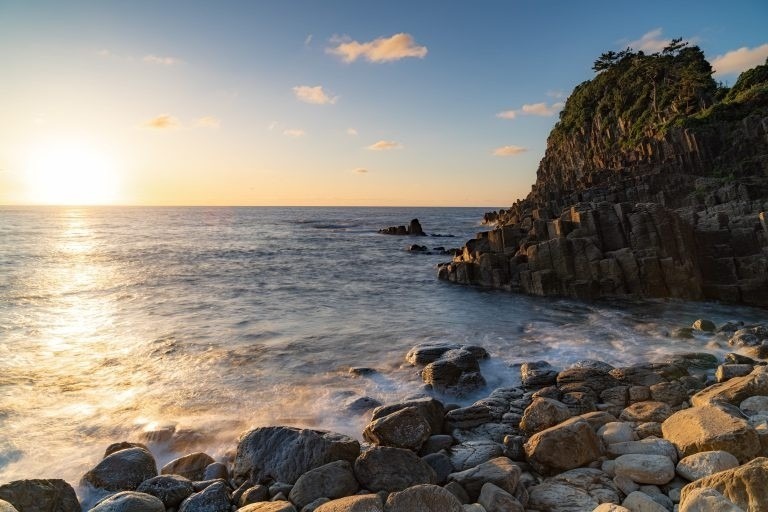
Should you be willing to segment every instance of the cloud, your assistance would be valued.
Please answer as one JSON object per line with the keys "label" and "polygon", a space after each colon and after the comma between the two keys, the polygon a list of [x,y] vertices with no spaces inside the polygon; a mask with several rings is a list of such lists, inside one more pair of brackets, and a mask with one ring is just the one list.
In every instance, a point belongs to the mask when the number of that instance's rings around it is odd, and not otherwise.
{"label": "cloud", "polygon": [[215,129],[220,127],[221,123],[219,119],[211,116],[205,116],[196,120],[195,125],[196,127],[205,128],[215,128]]}
{"label": "cloud", "polygon": [[301,86],[296,86],[292,88],[297,99],[304,102],[314,104],[334,104],[338,100],[338,96],[329,96],[324,90],[322,86],[308,86],[305,85]]}
{"label": "cloud", "polygon": [[149,63],[167,66],[177,65],[183,62],[181,60],[173,57],[165,56],[159,56],[152,54],[143,57],[142,61]]}
{"label": "cloud", "polygon": [[311,43],[313,39],[313,34],[308,34],[306,38],[305,39],[304,44],[305,46],[309,46]]}
{"label": "cloud", "polygon": [[353,170],[354,173],[359,174],[367,174],[369,171],[367,169],[363,168],[357,168]]}
{"label": "cloud", "polygon": [[168,114],[163,114],[156,117],[148,121],[144,125],[145,127],[153,129],[169,129],[176,128],[180,126],[178,119]]}
{"label": "cloud", "polygon": [[636,50],[641,50],[645,52],[652,53],[660,52],[663,49],[670,44],[671,40],[662,38],[662,28],[656,28],[642,35],[640,39],[629,41],[628,46]]}
{"label": "cloud", "polygon": [[502,157],[513,156],[527,151],[527,148],[522,147],[513,145],[508,145],[497,148],[493,151],[493,155]]}
{"label": "cloud", "polygon": [[549,105],[544,102],[540,103],[530,104],[525,104],[519,109],[502,111],[496,114],[496,117],[503,119],[514,119],[520,115],[531,115],[547,117],[555,115],[558,112],[563,108],[564,104],[563,102],[557,102]]}
{"label": "cloud", "polygon": [[403,146],[399,143],[395,141],[381,140],[367,147],[367,149],[377,151],[382,151],[396,149],[401,149]]}
{"label": "cloud", "polygon": [[546,96],[557,99],[561,99],[565,97],[565,93],[561,90],[551,90],[546,92]]}
{"label": "cloud", "polygon": [[290,137],[297,138],[304,136],[307,133],[302,129],[287,129],[283,131],[283,134]]}
{"label": "cloud", "polygon": [[98,56],[106,58],[111,57],[112,55],[110,51],[106,49],[102,49],[97,52],[97,54]]}
{"label": "cloud", "polygon": [[363,58],[368,61],[376,63],[394,61],[410,57],[415,58],[424,58],[428,52],[427,47],[416,44],[414,39],[410,34],[400,33],[387,37],[381,37],[369,42],[359,42],[346,37],[335,37],[330,40],[336,45],[325,50],[329,53],[339,56],[346,62],[353,62],[359,58]]}
{"label": "cloud", "polygon": [[347,128],[346,133],[351,136],[357,136],[358,134],[358,130],[354,128]]}
{"label": "cloud", "polygon": [[716,57],[712,61],[712,66],[716,75],[720,75],[732,73],[739,73],[764,63],[768,57],[768,43],[753,48],[743,47],[726,53]]}
{"label": "cloud", "polygon": [[278,125],[278,122],[276,121],[272,121],[268,126],[268,130],[273,132]]}

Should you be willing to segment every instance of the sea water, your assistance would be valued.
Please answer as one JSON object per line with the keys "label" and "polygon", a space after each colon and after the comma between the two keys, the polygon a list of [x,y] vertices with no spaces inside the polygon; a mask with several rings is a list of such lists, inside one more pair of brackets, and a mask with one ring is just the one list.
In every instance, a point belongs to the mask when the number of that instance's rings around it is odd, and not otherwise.
{"label": "sea water", "polygon": [[[590,302],[530,297],[439,282],[435,266],[450,257],[407,252],[408,245],[459,247],[483,226],[478,225],[485,208],[194,208],[4,207],[0,209],[0,482],[24,478],[64,478],[75,486],[84,472],[96,464],[110,442],[146,440],[146,432],[175,430],[174,442],[151,445],[159,464],[198,449],[220,458],[230,457],[239,434],[253,426],[282,424],[334,430],[358,437],[369,416],[347,406],[363,396],[385,403],[424,393],[418,370],[404,363],[406,351],[416,343],[444,341],[482,345],[493,356],[481,366],[490,388],[519,383],[519,372],[511,365],[528,360],[546,360],[560,368],[587,357],[617,364],[662,359],[672,353],[702,350],[723,354],[728,345],[701,336],[688,340],[671,338],[669,333],[701,317],[719,322],[766,320],[765,310],[675,301],[618,301]],[[426,232],[454,237],[402,237],[376,234],[379,228],[407,223],[418,217]],[[354,366],[375,368],[375,375],[356,377],[347,371]],[[446,400],[468,404],[474,396]]]}

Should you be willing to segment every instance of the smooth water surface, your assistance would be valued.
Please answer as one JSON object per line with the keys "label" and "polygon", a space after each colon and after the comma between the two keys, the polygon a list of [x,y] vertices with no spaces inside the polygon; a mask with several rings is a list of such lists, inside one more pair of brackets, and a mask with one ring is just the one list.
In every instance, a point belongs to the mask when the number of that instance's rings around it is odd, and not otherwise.
{"label": "smooth water surface", "polygon": [[[519,377],[508,364],[541,358],[561,366],[587,357],[616,364],[662,358],[665,354],[704,349],[724,351],[703,339],[675,340],[667,333],[702,316],[717,321],[766,319],[762,310],[680,302],[614,302],[592,303],[527,297],[438,282],[434,265],[448,257],[407,253],[409,243],[458,248],[479,229],[484,208],[28,208],[0,207],[0,482],[22,478],[64,478],[74,484],[113,441],[141,439],[141,433],[172,424],[176,429],[175,442],[155,451],[159,464],[196,449],[221,457],[234,448],[238,434],[254,425],[285,424],[333,429],[358,437],[367,418],[345,408],[353,400],[365,395],[386,402],[422,392],[418,371],[404,364],[404,354],[415,343],[443,340],[484,345],[494,357],[482,367],[491,387],[517,383]],[[378,235],[377,228],[406,223],[417,216],[428,233],[451,234],[456,238],[418,238]],[[371,366],[380,372],[372,377],[352,377],[347,370],[352,366]]]}

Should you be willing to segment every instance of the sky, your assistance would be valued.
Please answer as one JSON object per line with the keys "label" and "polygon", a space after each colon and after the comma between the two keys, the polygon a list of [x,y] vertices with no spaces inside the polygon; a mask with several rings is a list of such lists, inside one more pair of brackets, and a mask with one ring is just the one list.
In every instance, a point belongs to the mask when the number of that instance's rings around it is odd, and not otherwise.
{"label": "sky", "polygon": [[507,206],[528,194],[557,114],[573,87],[593,76],[592,63],[603,51],[628,47],[658,52],[673,37],[682,37],[700,46],[716,70],[715,79],[733,85],[740,71],[764,62],[768,54],[768,3],[764,1],[589,2],[551,1],[220,1],[0,1],[0,204],[264,205]]}

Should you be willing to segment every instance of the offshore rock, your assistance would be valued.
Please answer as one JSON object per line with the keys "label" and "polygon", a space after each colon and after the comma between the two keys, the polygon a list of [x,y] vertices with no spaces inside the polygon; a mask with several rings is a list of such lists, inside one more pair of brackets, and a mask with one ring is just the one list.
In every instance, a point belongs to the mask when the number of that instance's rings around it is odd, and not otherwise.
{"label": "offshore rock", "polygon": [[257,428],[246,433],[239,440],[233,468],[233,478],[237,484],[249,479],[256,483],[271,480],[289,483],[294,483],[302,475],[312,469],[337,460],[344,460],[353,463],[360,453],[360,446],[357,441],[345,435],[329,432],[281,426]]}

